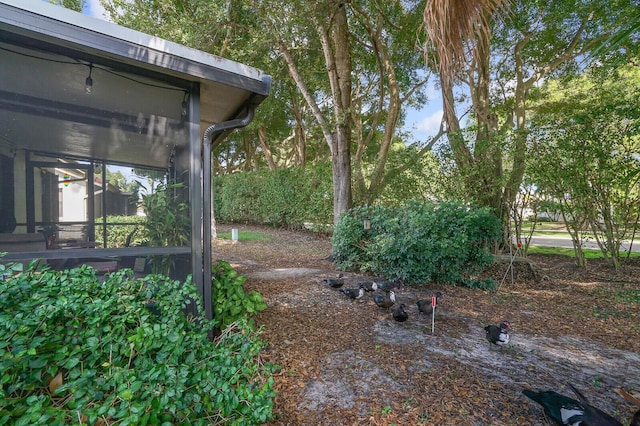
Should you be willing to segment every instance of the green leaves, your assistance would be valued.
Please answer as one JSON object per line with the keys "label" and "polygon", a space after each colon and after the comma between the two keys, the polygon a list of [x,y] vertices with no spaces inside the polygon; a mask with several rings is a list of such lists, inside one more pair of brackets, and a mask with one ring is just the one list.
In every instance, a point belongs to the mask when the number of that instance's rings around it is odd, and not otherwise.
{"label": "green leaves", "polygon": [[331,165],[324,163],[293,169],[240,173],[216,178],[215,183],[216,204],[215,213],[219,220],[240,222],[244,221],[297,228],[303,228],[308,223],[324,224],[333,222],[333,191],[331,187]]}
{"label": "green leaves", "polygon": [[[154,192],[143,195],[140,203],[147,217],[144,223],[145,233],[149,240],[149,246],[184,246],[189,244],[190,232],[190,223],[189,206],[184,197],[183,191],[185,186],[181,183],[174,184],[159,184]],[[172,258],[168,256],[155,256],[150,261],[153,272],[168,275],[173,262]]]}
{"label": "green leaves", "polygon": [[[22,263],[10,263],[6,264],[0,264],[0,279],[5,279],[14,274],[22,272],[24,267]],[[0,252],[0,258],[7,253]]]}
{"label": "green leaves", "polygon": [[[391,279],[402,279],[407,283],[425,283],[429,281],[443,282],[454,285],[461,284],[471,287],[491,288],[495,283],[473,279],[473,275],[492,262],[494,258],[484,249],[491,243],[496,241],[501,235],[500,222],[487,208],[476,209],[457,203],[429,203],[409,202],[404,207],[392,208],[379,206],[372,208],[356,208],[344,215],[338,224],[332,238],[334,260],[340,268],[368,270]],[[371,217],[371,230],[366,231],[362,228],[365,215]]]}
{"label": "green leaves", "polygon": [[259,292],[253,291],[248,294],[244,291],[243,285],[246,280],[245,276],[239,276],[229,263],[221,260],[219,260],[212,268],[212,294],[214,317],[219,324],[222,330],[239,320],[246,318],[248,314],[252,314],[264,310],[267,306]]}
{"label": "green leaves", "polygon": [[[146,234],[146,230],[142,226],[147,218],[139,216],[115,216],[111,215],[107,217],[107,247],[125,247],[127,243],[131,246],[138,246],[142,245],[148,241]],[[102,239],[103,233],[103,223],[96,223],[96,235],[98,239]],[[124,225],[121,223],[136,223],[134,224]]]}
{"label": "green leaves", "polygon": [[256,330],[241,319],[230,325],[214,343],[207,338],[215,323],[184,315],[187,300],[200,306],[198,293],[190,279],[182,283],[157,274],[133,280],[127,270],[108,275],[104,281],[97,279],[93,269],[84,267],[67,271],[27,271],[0,281],[0,333],[3,337],[0,347],[0,424],[77,424],[80,415],[84,423],[95,424],[100,419],[109,424],[214,424],[219,423],[256,424],[270,418],[274,393],[269,379],[274,367],[259,361],[259,353],[263,345]]}
{"label": "green leaves", "polygon": [[539,193],[553,200],[562,214],[572,238],[579,265],[584,266],[582,243],[588,230],[598,244],[605,257],[610,257],[614,266],[619,266],[621,246],[624,240],[633,238],[640,208],[640,193],[638,189],[640,170],[637,153],[640,149],[640,115],[637,108],[640,74],[636,67],[619,68],[615,75],[600,76],[596,74],[571,80],[549,81],[541,90],[549,99],[531,120],[531,134],[536,143],[529,174]]}
{"label": "green leaves", "polygon": [[188,211],[189,206],[185,199],[181,194],[184,189],[184,184],[159,184],[153,193],[142,195],[141,205],[145,212],[146,216],[145,227],[152,246],[182,246],[188,244],[190,232],[190,221]]}

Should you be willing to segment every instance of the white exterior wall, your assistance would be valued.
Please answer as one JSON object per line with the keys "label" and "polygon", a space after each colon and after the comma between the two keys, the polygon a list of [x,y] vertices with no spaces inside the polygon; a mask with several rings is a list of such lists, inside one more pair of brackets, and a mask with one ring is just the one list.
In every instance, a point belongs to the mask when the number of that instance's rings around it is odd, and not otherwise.
{"label": "white exterior wall", "polygon": [[[59,220],[62,222],[83,221],[87,220],[87,206],[86,181],[80,181],[78,182],[70,182],[68,186],[64,186],[64,184],[60,183],[62,190],[61,195],[62,213]],[[64,173],[56,172],[60,181],[62,181]]]}

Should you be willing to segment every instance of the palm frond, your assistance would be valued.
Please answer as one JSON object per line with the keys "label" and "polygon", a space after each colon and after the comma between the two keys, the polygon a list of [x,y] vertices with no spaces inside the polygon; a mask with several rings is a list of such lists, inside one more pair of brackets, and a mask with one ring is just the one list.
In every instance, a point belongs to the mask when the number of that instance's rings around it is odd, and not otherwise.
{"label": "palm frond", "polygon": [[[427,37],[427,42],[425,46],[425,56],[427,60],[434,60],[441,74],[441,78],[447,77],[452,78],[456,71],[462,67],[467,61],[468,53],[476,48],[478,38],[488,39],[490,35],[490,23],[493,18],[508,13],[510,0],[429,0],[424,11],[423,21]],[[431,57],[431,53],[435,54],[435,57]]]}

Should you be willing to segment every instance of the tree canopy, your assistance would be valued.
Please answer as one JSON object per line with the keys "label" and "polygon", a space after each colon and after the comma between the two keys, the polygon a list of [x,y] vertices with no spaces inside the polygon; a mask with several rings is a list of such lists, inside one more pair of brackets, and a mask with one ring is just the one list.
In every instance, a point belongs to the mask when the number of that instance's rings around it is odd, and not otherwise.
{"label": "tree canopy", "polygon": [[588,229],[595,237],[605,255],[611,259],[615,267],[619,264],[621,241],[633,238],[634,228],[640,217],[640,112],[637,106],[637,100],[640,95],[640,70],[636,67],[627,67],[616,71],[614,75],[585,74],[578,78],[548,81],[541,89],[547,102],[536,109],[531,122],[532,153],[529,170],[532,179],[539,191],[550,195],[556,200],[563,215],[574,228],[572,235],[576,249],[580,251],[583,231]]}
{"label": "tree canopy", "polygon": [[[571,3],[561,2],[515,1],[509,4],[509,15],[503,20],[488,21],[501,4],[492,2],[480,12],[480,24],[484,30],[474,36],[473,48],[468,51],[466,61],[452,60],[457,66],[456,72],[441,67],[442,59],[436,55],[455,50],[455,45],[441,46],[445,42],[453,43],[451,36],[431,36],[445,109],[444,116],[451,153],[462,176],[465,192],[470,199],[490,208],[503,220],[506,244],[509,230],[509,213],[519,191],[525,172],[528,153],[527,136],[529,129],[530,95],[533,88],[550,77],[569,76],[584,71],[583,58],[612,34],[630,25],[629,18],[636,10],[633,2],[625,1],[614,2],[590,0]],[[454,22],[457,1],[449,1],[441,5],[452,15],[449,20]],[[433,19],[425,24],[437,25],[439,21]],[[486,21],[491,23],[489,32]],[[478,6],[487,6],[481,1]]]}
{"label": "tree canopy", "polygon": [[[531,154],[530,133],[532,108],[543,107],[549,94],[535,89],[551,79],[561,80],[595,69],[614,69],[637,59],[637,28],[640,14],[632,0],[582,0],[577,2],[432,0],[376,2],[365,0],[355,2],[319,1],[229,0],[221,3],[197,0],[103,0],[106,9],[117,23],[264,69],[274,78],[273,91],[250,126],[233,133],[216,151],[216,173],[295,167],[331,160],[335,220],[353,205],[384,203],[389,191],[436,198],[453,193],[491,209],[502,219],[506,240],[509,230],[509,212],[518,196]],[[442,132],[418,144],[400,130],[408,110],[426,105],[426,84],[437,84],[445,108]],[[425,182],[450,181],[434,178],[421,179],[422,191],[397,189],[409,183],[408,176],[458,176],[456,191],[431,191]],[[439,141],[441,149],[438,167],[425,160]]]}

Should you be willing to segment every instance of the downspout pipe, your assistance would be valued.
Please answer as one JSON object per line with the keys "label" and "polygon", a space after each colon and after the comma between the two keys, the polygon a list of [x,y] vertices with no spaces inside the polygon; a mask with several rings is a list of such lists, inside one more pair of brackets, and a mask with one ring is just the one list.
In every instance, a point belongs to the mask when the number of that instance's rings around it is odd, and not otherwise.
{"label": "downspout pipe", "polygon": [[213,124],[205,130],[203,140],[203,253],[203,301],[207,319],[213,319],[212,292],[212,247],[211,243],[212,205],[212,145],[214,137],[223,132],[247,126],[253,120],[259,101],[255,102],[250,100],[246,106],[247,111],[244,117]]}

